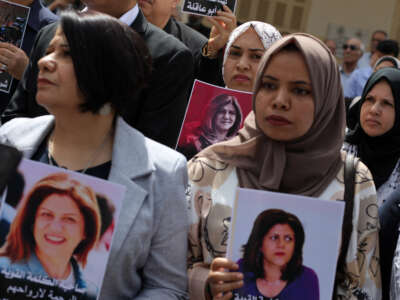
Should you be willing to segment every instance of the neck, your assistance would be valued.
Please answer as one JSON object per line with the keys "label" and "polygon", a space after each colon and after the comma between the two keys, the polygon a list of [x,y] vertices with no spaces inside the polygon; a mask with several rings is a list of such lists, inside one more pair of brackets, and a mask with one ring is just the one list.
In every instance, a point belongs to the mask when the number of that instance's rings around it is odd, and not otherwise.
{"label": "neck", "polygon": [[215,130],[215,132],[217,140],[222,141],[225,139],[228,133],[228,130]]}
{"label": "neck", "polygon": [[40,262],[45,270],[49,276],[55,279],[60,280],[66,279],[69,275],[71,271],[71,265],[69,260],[70,256],[66,258],[62,258],[61,256],[48,256],[41,253],[40,251],[36,251],[36,254]]}
{"label": "neck", "polygon": [[277,282],[281,281],[282,272],[280,267],[273,264],[267,263],[269,262],[264,261],[264,265],[265,275],[264,279],[268,282],[274,283],[272,282]]}
{"label": "neck", "polygon": [[106,4],[102,6],[100,4],[99,6],[95,4],[91,5],[89,3],[88,8],[88,9],[93,10],[107,14],[112,16],[116,18],[119,18],[124,14],[134,7],[137,3],[137,1],[135,0],[123,1],[119,0],[117,1],[107,1],[112,4]]}
{"label": "neck", "polygon": [[51,148],[49,142],[49,152],[59,165],[63,166],[73,170],[82,170],[105,162],[111,160],[112,155],[114,114],[110,114],[105,116],[88,112],[86,113],[78,113],[72,116],[65,114],[61,117],[56,115],[55,122],[55,126],[50,138],[51,144]]}
{"label": "neck", "polygon": [[344,62],[343,64],[343,68],[345,72],[346,73],[350,73],[354,71],[357,66],[357,62]]}
{"label": "neck", "polygon": [[158,27],[161,29],[164,29],[171,17],[172,16],[168,16],[164,18],[163,18],[160,20],[155,20],[150,17],[147,18],[149,22]]}

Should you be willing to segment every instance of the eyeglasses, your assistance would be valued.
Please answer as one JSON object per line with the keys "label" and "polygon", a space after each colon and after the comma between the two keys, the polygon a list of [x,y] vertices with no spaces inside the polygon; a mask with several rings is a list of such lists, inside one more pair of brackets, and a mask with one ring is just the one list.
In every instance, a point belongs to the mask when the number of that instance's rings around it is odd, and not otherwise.
{"label": "eyeglasses", "polygon": [[359,50],[359,49],[358,47],[354,45],[350,45],[344,44],[343,46],[343,50],[347,50],[348,48],[352,51]]}

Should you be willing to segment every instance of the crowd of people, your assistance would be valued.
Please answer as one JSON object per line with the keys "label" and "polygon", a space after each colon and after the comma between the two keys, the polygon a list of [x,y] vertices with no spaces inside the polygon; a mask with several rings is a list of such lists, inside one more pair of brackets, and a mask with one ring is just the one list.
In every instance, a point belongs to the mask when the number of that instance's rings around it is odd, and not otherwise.
{"label": "crowd of people", "polygon": [[[281,210],[268,210],[259,215],[243,251],[243,259],[235,263],[227,258],[226,229],[230,224],[237,187],[313,197],[329,201],[344,200],[347,186],[344,161],[351,155],[356,157],[352,166],[355,171],[351,211],[343,221],[343,228],[350,224],[352,230],[343,235],[349,244],[338,263],[333,299],[343,300],[364,299],[400,299],[400,242],[398,233],[400,220],[400,102],[400,68],[398,43],[381,30],[373,32],[369,53],[358,38],[350,37],[343,46],[343,62],[338,64],[335,40],[323,41],[305,32],[283,35],[272,25],[255,20],[239,25],[234,14],[226,5],[214,17],[207,17],[212,27],[207,37],[172,16],[179,0],[96,0],[70,1],[55,0],[47,7],[39,0],[10,0],[31,7],[22,49],[0,41],[0,69],[12,75],[15,80],[9,93],[0,92],[1,112],[0,142],[17,148],[29,159],[83,173],[121,184],[126,190],[99,299],[232,299],[235,290],[244,297],[250,292],[261,299],[319,299],[318,279],[313,270],[302,264],[304,229],[298,217]],[[64,196],[64,192],[31,200],[29,194],[11,227],[10,233],[0,247],[0,263],[21,266],[28,270],[33,259],[45,275],[63,281],[73,275],[78,280],[78,270],[85,260],[77,241],[68,251],[61,271],[52,269],[31,229],[40,225],[35,211],[58,201],[75,208],[83,199]],[[185,157],[175,149],[194,78],[232,89],[252,93],[252,111],[244,120],[234,96],[219,95],[204,109],[204,121],[198,129],[193,149],[186,149]],[[286,236],[281,246],[290,248],[290,255],[277,263],[264,248],[271,235]],[[93,236],[99,234],[97,205],[91,218],[80,218],[83,229],[89,224],[96,227],[92,236],[79,232],[80,243],[89,239],[87,248],[94,247]],[[48,178],[33,189],[40,189],[42,184],[57,186],[57,178]],[[35,205],[29,221],[23,219],[30,205]],[[25,229],[29,240],[20,251],[24,234]]]}

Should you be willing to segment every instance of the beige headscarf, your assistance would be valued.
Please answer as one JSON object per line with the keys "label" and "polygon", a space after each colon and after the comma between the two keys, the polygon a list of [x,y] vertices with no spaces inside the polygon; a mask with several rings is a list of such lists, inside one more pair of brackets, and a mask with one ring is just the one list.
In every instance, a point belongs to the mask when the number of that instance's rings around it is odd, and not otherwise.
{"label": "beige headscarf", "polygon": [[272,45],[264,55],[258,69],[253,98],[253,110],[256,97],[260,87],[262,76],[271,57],[290,44],[294,44],[304,56],[312,84],[315,109],[313,125],[304,136],[288,142],[275,141],[266,136],[256,125],[255,115],[252,111],[246,119],[244,128],[240,130],[238,136],[228,141],[216,144],[199,153],[197,157],[207,157],[229,163],[237,167],[240,186],[257,189],[262,189],[287,193],[314,196],[319,196],[335,177],[342,166],[340,151],[344,139],[345,121],[345,108],[338,66],[334,57],[324,43],[311,35],[299,33],[286,36]]}

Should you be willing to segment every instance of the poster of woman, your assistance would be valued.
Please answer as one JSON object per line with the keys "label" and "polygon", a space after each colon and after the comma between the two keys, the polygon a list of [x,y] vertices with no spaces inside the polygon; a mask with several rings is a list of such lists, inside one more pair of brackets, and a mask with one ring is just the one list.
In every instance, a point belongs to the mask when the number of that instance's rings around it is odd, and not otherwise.
{"label": "poster of woman", "polygon": [[228,140],[237,135],[238,130],[243,126],[243,122],[245,118],[251,110],[251,100],[252,94],[215,86],[198,80],[195,80],[185,117],[180,134],[178,142],[177,150],[186,156],[188,160],[205,148],[215,143]]}
{"label": "poster of woman", "polygon": [[344,207],[344,203],[337,201],[326,201],[308,197],[246,189],[239,189],[235,203],[230,238],[228,245],[228,257],[239,264],[239,270],[244,276],[244,286],[233,293],[236,300],[259,299],[277,299],[284,300],[305,299],[310,300],[331,299],[333,290],[339,246]]}
{"label": "poster of woman", "polygon": [[3,196],[0,217],[0,299],[10,299],[42,298],[47,299],[97,299],[104,274],[115,224],[119,213],[125,189],[124,187],[97,178],[24,159],[19,166],[16,179],[11,181],[14,185],[10,184]]}

